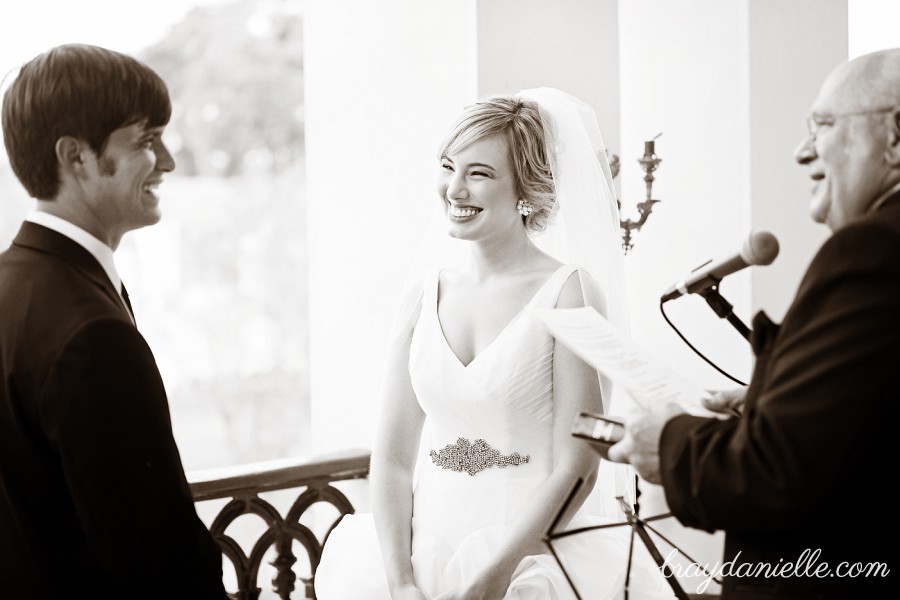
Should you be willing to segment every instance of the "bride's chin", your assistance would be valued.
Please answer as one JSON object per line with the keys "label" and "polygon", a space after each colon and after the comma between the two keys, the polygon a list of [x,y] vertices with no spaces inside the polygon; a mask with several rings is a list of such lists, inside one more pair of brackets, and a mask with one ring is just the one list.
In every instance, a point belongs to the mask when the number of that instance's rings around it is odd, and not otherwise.
{"label": "bride's chin", "polygon": [[458,227],[451,224],[447,231],[448,235],[452,238],[463,240],[471,240],[471,235],[466,232]]}

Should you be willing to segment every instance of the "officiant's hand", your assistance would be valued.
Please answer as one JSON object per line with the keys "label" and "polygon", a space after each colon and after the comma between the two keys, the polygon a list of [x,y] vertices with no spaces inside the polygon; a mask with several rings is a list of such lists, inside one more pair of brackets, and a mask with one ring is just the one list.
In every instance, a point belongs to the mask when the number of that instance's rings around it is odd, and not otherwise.
{"label": "officiant's hand", "polygon": [[726,414],[732,416],[740,416],[745,401],[747,388],[744,387],[734,389],[711,392],[710,396],[702,399],[703,406],[715,412]]}
{"label": "officiant's hand", "polygon": [[661,485],[659,454],[659,444],[662,431],[666,423],[675,416],[686,412],[681,407],[672,403],[665,405],[662,409],[640,414],[625,419],[625,436],[620,442],[610,447],[608,453],[609,460],[619,462],[631,464],[639,475],[648,482]]}

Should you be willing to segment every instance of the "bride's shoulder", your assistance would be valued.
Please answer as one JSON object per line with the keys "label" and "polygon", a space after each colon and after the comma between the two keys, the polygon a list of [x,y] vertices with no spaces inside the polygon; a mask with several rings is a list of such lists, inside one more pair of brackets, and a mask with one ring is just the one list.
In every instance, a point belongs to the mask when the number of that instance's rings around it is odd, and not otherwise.
{"label": "bride's shoulder", "polygon": [[442,290],[448,287],[456,287],[461,283],[465,283],[470,277],[470,273],[459,267],[446,267],[435,271],[432,281],[439,285]]}
{"label": "bride's shoulder", "polygon": [[536,259],[532,261],[530,272],[531,276],[540,279],[546,279],[552,276],[566,265],[554,257],[541,252]]}
{"label": "bride's shoulder", "polygon": [[601,309],[605,307],[605,295],[594,277],[586,270],[575,265],[568,265],[572,270],[561,288],[557,304],[557,308],[577,308],[588,305]]}

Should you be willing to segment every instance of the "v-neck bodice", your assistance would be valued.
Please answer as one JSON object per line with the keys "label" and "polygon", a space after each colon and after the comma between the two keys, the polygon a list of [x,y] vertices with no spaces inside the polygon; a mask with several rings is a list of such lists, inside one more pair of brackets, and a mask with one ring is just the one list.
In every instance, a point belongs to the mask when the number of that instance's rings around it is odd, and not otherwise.
{"label": "v-neck bodice", "polygon": [[[488,344],[479,351],[467,363],[459,358],[459,354],[452,347],[446,337],[443,325],[440,320],[439,308],[440,292],[440,271],[436,275],[434,285],[434,302],[429,302],[429,306],[433,308],[438,329],[445,346],[450,353],[463,368],[467,368],[483,354],[489,351],[501,337],[519,321],[521,316],[529,310],[534,303],[542,300],[544,290],[549,287],[556,288],[553,284],[557,282],[561,276],[565,275],[560,284],[564,283],[568,277],[575,269],[570,265],[562,265],[544,281],[528,301],[509,321]],[[561,289],[556,289],[556,293],[552,295],[554,305]],[[432,282],[428,281],[429,288]]]}
{"label": "v-neck bodice", "polygon": [[[551,464],[553,407],[552,396],[552,374],[554,339],[532,316],[532,309],[555,307],[563,285],[577,267],[565,264],[549,277],[528,302],[491,343],[465,367],[446,342],[437,313],[439,273],[433,273],[426,279],[421,312],[414,331],[410,353],[409,369],[412,385],[419,403],[427,417],[426,449],[438,449],[453,443],[460,437],[485,440],[493,447],[505,453],[514,452],[532,455],[532,463],[515,469],[490,469],[479,477],[520,477],[526,473],[547,475]],[[434,474],[435,469],[425,452],[426,472]]]}

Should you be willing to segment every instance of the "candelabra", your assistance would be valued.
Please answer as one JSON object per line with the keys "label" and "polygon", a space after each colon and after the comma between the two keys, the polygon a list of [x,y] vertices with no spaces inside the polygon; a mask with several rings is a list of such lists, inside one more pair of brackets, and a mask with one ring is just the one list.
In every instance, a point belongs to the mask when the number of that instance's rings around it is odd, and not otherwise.
{"label": "candelabra", "polygon": [[[655,141],[661,133],[645,143],[644,155],[638,161],[645,174],[644,179],[646,186],[646,199],[636,205],[639,215],[637,220],[628,219],[624,220],[620,218],[620,226],[622,230],[623,242],[623,249],[626,254],[633,248],[632,231],[639,231],[649,218],[653,205],[662,200],[652,198],[652,185],[655,178],[653,174],[662,160],[655,154]],[[620,166],[619,157],[614,154],[610,157],[610,166],[613,177],[618,175]],[[618,208],[621,212],[621,201],[617,199]]]}

